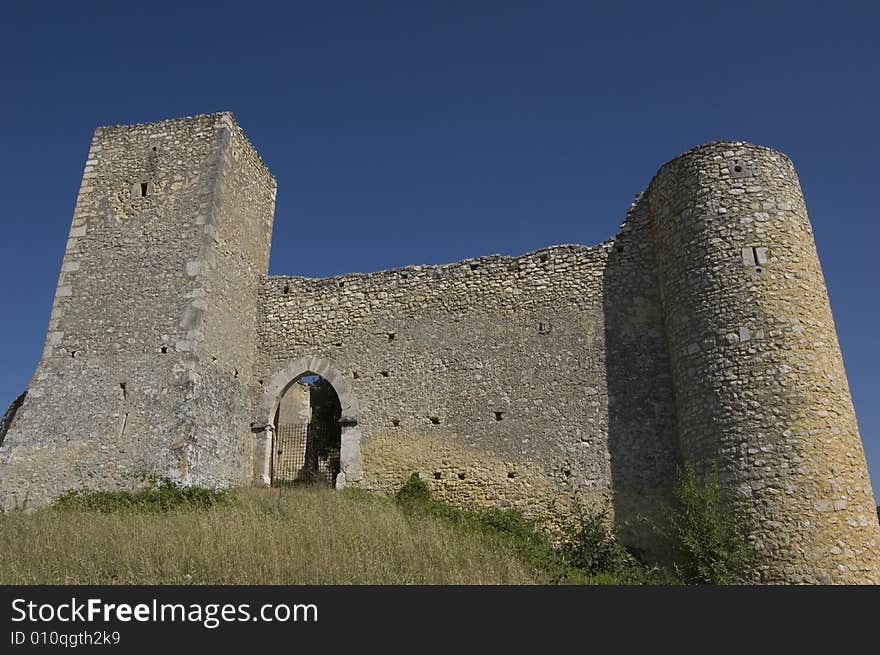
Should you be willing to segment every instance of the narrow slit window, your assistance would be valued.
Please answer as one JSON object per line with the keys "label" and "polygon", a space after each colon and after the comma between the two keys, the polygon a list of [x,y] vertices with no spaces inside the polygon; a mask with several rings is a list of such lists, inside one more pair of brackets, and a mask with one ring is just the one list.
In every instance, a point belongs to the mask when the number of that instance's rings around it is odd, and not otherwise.
{"label": "narrow slit window", "polygon": [[141,197],[147,197],[148,195],[149,186],[148,182],[141,182],[140,185],[140,191]]}

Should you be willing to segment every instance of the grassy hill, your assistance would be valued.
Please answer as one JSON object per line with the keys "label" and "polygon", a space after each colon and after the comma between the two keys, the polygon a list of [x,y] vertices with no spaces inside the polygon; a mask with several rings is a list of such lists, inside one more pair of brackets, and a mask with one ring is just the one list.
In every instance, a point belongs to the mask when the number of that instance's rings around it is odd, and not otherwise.
{"label": "grassy hill", "polygon": [[739,542],[719,500],[719,481],[706,485],[689,474],[681,478],[680,507],[669,509],[683,558],[669,570],[646,566],[615,540],[605,511],[589,512],[570,519],[562,534],[553,539],[512,510],[465,511],[432,499],[426,484],[414,473],[394,498],[356,490],[334,491],[326,488],[242,489],[229,492],[179,487],[167,481],[138,492],[84,492],[68,494],[49,507],[36,511],[0,511],[0,584],[566,584],[728,583],[736,581],[734,566],[739,562]]}
{"label": "grassy hill", "polygon": [[110,511],[94,507],[100,503],[72,502],[32,513],[10,512],[0,516],[0,584],[464,584],[531,583],[537,579],[526,563],[507,548],[472,531],[458,529],[439,518],[408,513],[392,500],[364,493],[312,489],[278,490],[249,489],[218,497],[219,502],[179,504],[159,510],[141,505]]}

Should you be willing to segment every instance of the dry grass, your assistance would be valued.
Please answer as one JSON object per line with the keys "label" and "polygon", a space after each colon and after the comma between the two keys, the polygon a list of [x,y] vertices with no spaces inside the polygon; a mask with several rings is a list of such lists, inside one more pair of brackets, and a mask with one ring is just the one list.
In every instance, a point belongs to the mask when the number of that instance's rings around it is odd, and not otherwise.
{"label": "dry grass", "polygon": [[12,512],[0,515],[0,584],[512,584],[533,582],[526,565],[507,550],[473,533],[458,531],[434,517],[407,516],[391,500],[362,493],[313,490],[248,490],[236,492],[232,505],[204,510],[182,510],[165,513],[104,513],[48,509],[30,513]]}

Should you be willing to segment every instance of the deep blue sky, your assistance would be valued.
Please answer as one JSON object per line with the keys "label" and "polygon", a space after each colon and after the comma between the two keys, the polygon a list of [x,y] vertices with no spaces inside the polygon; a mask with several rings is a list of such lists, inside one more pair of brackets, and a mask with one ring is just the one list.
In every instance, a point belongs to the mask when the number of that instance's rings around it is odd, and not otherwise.
{"label": "deep blue sky", "polygon": [[800,173],[831,298],[875,489],[880,491],[880,386],[877,207],[880,23],[876,2],[654,2],[648,3],[538,2],[392,2],[188,3],[144,2],[6,3],[0,23],[0,196],[3,234],[0,244],[0,285],[3,376],[0,380],[0,411],[26,386],[39,357],[80,176],[94,126],[139,122],[231,109],[279,181],[271,272],[317,276],[449,261],[491,253],[517,254],[556,243],[597,243],[613,235],[631,201],[662,163],[697,143],[718,139],[746,140],[776,148],[792,157]]}

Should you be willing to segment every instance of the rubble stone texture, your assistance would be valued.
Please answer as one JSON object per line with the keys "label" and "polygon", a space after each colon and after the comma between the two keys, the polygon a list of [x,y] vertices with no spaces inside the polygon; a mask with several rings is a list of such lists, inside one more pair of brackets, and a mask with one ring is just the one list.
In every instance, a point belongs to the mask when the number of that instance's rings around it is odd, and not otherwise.
{"label": "rubble stone texture", "polygon": [[820,583],[880,583],[880,529],[830,306],[797,175],[788,157],[766,148],[726,141],[702,145],[665,164],[631,207],[619,234],[599,246],[562,245],[515,257],[490,256],[451,264],[318,279],[267,275],[276,183],[229,113],[97,129],[90,149],[56,293],[43,357],[0,450],[0,506],[41,506],[66,490],[134,488],[150,475],[214,487],[269,482],[275,421],[283,393],[302,375],[321,375],[335,387],[342,408],[341,471],[335,485],[393,492],[416,470],[439,497],[461,506],[514,507],[545,523],[577,506],[609,502],[624,541],[657,555],[663,547],[639,517],[661,521],[672,501],[676,469],[683,464],[719,471],[749,532],[755,582]]}

